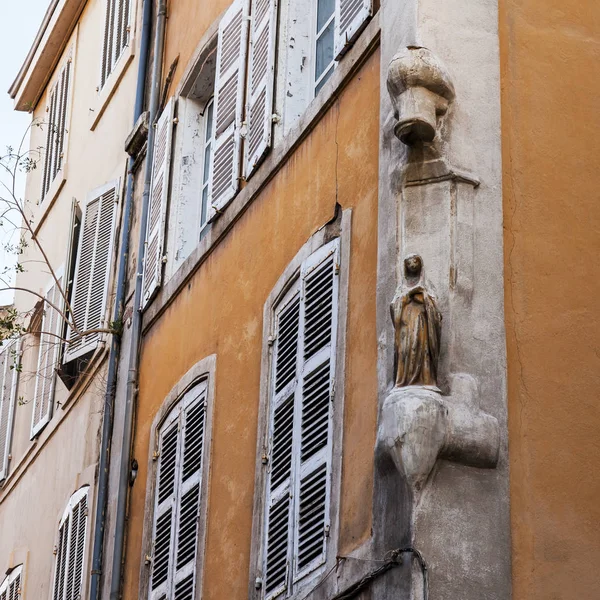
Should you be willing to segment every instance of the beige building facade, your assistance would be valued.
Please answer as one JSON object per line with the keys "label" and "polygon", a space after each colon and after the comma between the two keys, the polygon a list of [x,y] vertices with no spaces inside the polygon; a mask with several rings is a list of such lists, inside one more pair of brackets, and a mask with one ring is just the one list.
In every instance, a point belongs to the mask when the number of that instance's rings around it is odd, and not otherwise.
{"label": "beige building facade", "polygon": [[[31,151],[40,151],[38,166],[29,173],[26,196],[31,222],[23,261],[38,260],[18,275],[15,304],[28,331],[1,347],[0,459],[0,571],[0,599],[62,598],[175,600],[230,599],[267,600],[593,598],[598,584],[594,560],[600,550],[594,470],[597,419],[593,257],[599,212],[592,199],[597,177],[588,147],[598,123],[579,69],[591,71],[597,58],[599,10],[530,0],[478,2],[451,0],[63,0],[51,5],[34,46],[11,90],[17,109],[32,111]],[[575,135],[566,140],[560,118]]]}

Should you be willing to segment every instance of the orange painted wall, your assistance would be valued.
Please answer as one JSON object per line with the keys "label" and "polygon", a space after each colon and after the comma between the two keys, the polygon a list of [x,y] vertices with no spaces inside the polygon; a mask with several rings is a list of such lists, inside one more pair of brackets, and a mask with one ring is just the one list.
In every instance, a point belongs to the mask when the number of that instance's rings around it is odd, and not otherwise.
{"label": "orange painted wall", "polygon": [[377,221],[379,120],[379,51],[374,52],[304,142],[234,226],[145,338],[141,359],[140,390],[134,453],[141,468],[131,496],[131,522],[128,534],[125,599],[137,599],[150,427],[155,415],[165,396],[194,363],[213,353],[217,355],[216,380],[207,541],[203,599],[234,599],[247,597],[256,458],[257,428],[264,303],[281,273],[311,235],[334,216],[336,198],[343,208],[353,208],[352,222],[347,341],[343,472],[352,474],[342,480],[340,552],[348,552],[369,537],[371,525],[372,455],[375,440],[377,384],[376,371],[377,349],[376,320]]}
{"label": "orange painted wall", "polygon": [[506,306],[514,600],[599,598],[600,578],[600,479],[597,468],[600,461],[600,322],[598,315],[600,292],[600,111],[600,3],[593,0],[502,0],[500,14],[502,77],[502,131],[504,191]]}

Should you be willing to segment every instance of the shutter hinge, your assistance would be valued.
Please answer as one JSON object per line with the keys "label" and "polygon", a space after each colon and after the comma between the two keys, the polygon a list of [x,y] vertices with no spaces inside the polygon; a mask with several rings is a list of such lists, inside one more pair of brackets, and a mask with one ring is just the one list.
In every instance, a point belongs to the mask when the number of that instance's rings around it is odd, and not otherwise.
{"label": "shutter hinge", "polygon": [[261,457],[261,461],[263,465],[267,465],[269,461],[268,455],[267,453],[263,453]]}
{"label": "shutter hinge", "polygon": [[267,341],[268,345],[268,346],[272,346],[276,340],[276,336],[269,336]]}
{"label": "shutter hinge", "polygon": [[340,263],[337,261],[335,261],[335,271],[334,269],[335,275],[339,275],[340,271]]}
{"label": "shutter hinge", "polygon": [[179,121],[178,117],[174,117],[173,120],[173,124],[176,125],[180,122]]}
{"label": "shutter hinge", "polygon": [[159,458],[160,454],[158,451],[154,451],[152,456],[152,460],[155,461]]}
{"label": "shutter hinge", "polygon": [[332,377],[331,384],[331,391],[330,400],[333,401],[335,393],[335,377]]}
{"label": "shutter hinge", "polygon": [[262,588],[263,582],[261,577],[259,576],[258,575],[255,579],[255,589],[259,590],[260,589]]}
{"label": "shutter hinge", "polygon": [[281,116],[278,114],[277,113],[273,113],[271,118],[273,123],[280,123],[282,120]]}
{"label": "shutter hinge", "polygon": [[152,560],[152,556],[147,554],[146,554],[144,558],[144,564],[147,566],[151,564]]}
{"label": "shutter hinge", "polygon": [[246,139],[248,131],[247,121],[243,120],[240,126],[240,136],[244,139]]}
{"label": "shutter hinge", "polygon": [[53,550],[53,555],[55,555],[56,556],[58,552],[58,548],[57,545],[54,545]]}
{"label": "shutter hinge", "polygon": [[162,264],[166,264],[168,259],[167,260],[167,255],[163,255],[163,256],[161,260]]}
{"label": "shutter hinge", "polygon": [[329,537],[330,529],[330,525],[328,524],[326,524],[324,528],[324,531],[325,537]]}

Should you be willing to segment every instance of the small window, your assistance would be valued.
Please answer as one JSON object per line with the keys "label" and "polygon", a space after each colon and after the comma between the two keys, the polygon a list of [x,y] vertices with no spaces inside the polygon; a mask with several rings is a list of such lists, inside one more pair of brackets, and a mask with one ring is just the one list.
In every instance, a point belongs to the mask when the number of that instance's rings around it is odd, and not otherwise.
{"label": "small window", "polygon": [[100,89],[102,88],[113,71],[115,66],[122,54],[129,41],[130,33],[130,22],[131,0],[106,0],[106,5],[102,56],[101,77]]}
{"label": "small window", "polygon": [[38,361],[36,373],[34,393],[31,432],[31,439],[37,436],[49,421],[52,415],[53,409],[57,367],[60,361],[63,335],[65,322],[64,316],[63,281],[64,283],[63,268],[56,271],[57,281],[52,281],[45,290],[40,330],[31,333],[39,337],[38,352]]}
{"label": "small window", "polygon": [[70,55],[60,70],[56,80],[49,92],[45,118],[46,140],[43,168],[41,200],[43,201],[57,177],[63,170],[65,160],[68,116],[69,112],[72,71],[72,59]]}
{"label": "small window", "polygon": [[198,553],[200,510],[203,492],[203,474],[206,451],[207,381],[205,380],[190,388],[170,412],[158,430],[158,462],[156,474],[152,538],[152,559],[148,598],[159,600],[166,598],[196,598],[197,576],[196,569]]}
{"label": "small window", "polygon": [[334,57],[335,1],[333,0],[314,0],[315,24],[313,28],[314,37],[313,46],[314,68],[314,87],[313,96],[316,95],[332,74],[336,64]]}
{"label": "small window", "polygon": [[77,491],[71,498],[59,524],[57,543],[55,547],[55,561],[53,591],[52,600],[66,600],[83,598],[83,585],[88,515],[88,495],[89,487],[86,486]]}
{"label": "small window", "polygon": [[0,586],[0,600],[17,600],[22,597],[22,583],[23,579],[22,574],[23,567],[20,565],[10,571]]}
{"label": "small window", "polygon": [[95,190],[89,194],[83,210],[81,230],[79,236],[72,296],[70,304],[72,311],[69,317],[78,330],[69,326],[67,336],[67,347],[63,359],[66,363],[91,352],[96,348],[102,336],[101,330],[106,328],[106,310],[113,252],[116,211],[118,196],[118,180]]}
{"label": "small window", "polygon": [[323,572],[328,556],[331,501],[333,425],[336,402],[333,383],[335,374],[339,276],[339,243],[335,240],[317,251],[301,264],[300,274],[273,310],[274,343],[272,347],[269,402],[268,451],[268,469],[264,499],[264,521],[262,529],[262,598],[290,597]]}
{"label": "small window", "polygon": [[5,341],[0,348],[0,481],[5,479],[8,475],[14,417],[15,404],[17,395],[18,376],[20,369],[20,347],[19,340]]}

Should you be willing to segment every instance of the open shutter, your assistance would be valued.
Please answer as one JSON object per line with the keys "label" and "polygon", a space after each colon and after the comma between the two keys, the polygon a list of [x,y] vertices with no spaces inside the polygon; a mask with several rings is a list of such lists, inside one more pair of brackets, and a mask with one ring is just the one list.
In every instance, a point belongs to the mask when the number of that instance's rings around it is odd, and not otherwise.
{"label": "open shutter", "polygon": [[248,68],[247,103],[246,111],[247,131],[244,158],[244,175],[246,179],[250,177],[267,150],[271,146],[274,79],[275,61],[277,0],[252,0],[251,11],[251,26]]}
{"label": "open shutter", "polygon": [[365,26],[373,13],[373,0],[335,0],[336,6],[334,54],[337,60],[347,51]]}
{"label": "open shutter", "polygon": [[298,489],[295,507],[295,521],[298,527],[295,550],[294,579],[300,578],[324,562],[326,558],[326,544],[329,527],[329,504],[331,475],[333,406],[332,399],[335,368],[335,339],[337,327],[338,281],[338,243],[337,239],[315,253],[303,264],[301,272],[302,299],[301,310],[301,330],[300,385],[297,394],[300,398],[300,418],[298,472],[297,481]]}
{"label": "open shutter", "polygon": [[150,600],[170,597],[170,584],[173,568],[173,550],[174,546],[177,491],[176,487],[180,461],[179,428],[179,416],[177,413],[164,424],[159,437],[159,459],[154,516],[152,562],[152,571],[150,585]]}
{"label": "open shutter", "polygon": [[69,528],[68,561],[67,574],[65,584],[65,600],[77,600],[83,597],[82,590],[84,558],[87,518],[88,511],[87,506],[87,493],[73,506],[71,515]]}
{"label": "open shutter", "polygon": [[[70,317],[81,332],[103,328],[104,324],[114,238],[118,182],[113,182],[91,193],[84,208],[81,232],[79,238],[77,261],[71,305],[73,313]],[[69,343],[64,358],[65,363],[70,361],[96,348],[101,335],[97,330],[80,337],[73,329],[69,327],[68,338]]]}
{"label": "open shutter", "polygon": [[11,446],[14,414],[14,409],[17,392],[18,377],[19,371],[18,367],[20,359],[20,345],[19,341],[14,341],[6,344],[0,353],[0,481],[6,478],[8,474],[9,462],[9,458]]}
{"label": "open shutter", "polygon": [[21,581],[21,570],[19,567],[19,571],[15,574],[11,573],[10,578],[10,582],[8,588],[8,600],[18,600],[20,595]]}
{"label": "open shutter", "polygon": [[177,523],[174,577],[174,600],[187,600],[195,597],[196,571],[196,557],[198,542],[198,527],[202,474],[206,413],[206,382],[192,388],[186,395],[183,403],[181,435],[182,461],[178,475],[179,483],[177,506]]}
{"label": "open shutter", "polygon": [[219,24],[215,85],[215,114],[213,123],[215,146],[210,177],[211,209],[209,220],[213,219],[233,198],[238,191],[241,164],[241,129],[243,112],[247,48],[248,40],[248,0],[234,0]]}
{"label": "open shutter", "polygon": [[54,584],[53,596],[53,600],[63,600],[64,585],[66,573],[67,559],[68,538],[70,518],[68,516],[67,519],[61,524],[59,528],[58,543],[56,549],[56,558]]}
{"label": "open shutter", "polygon": [[166,214],[168,197],[174,110],[174,101],[171,97],[157,122],[153,153],[152,176],[144,261],[141,308],[145,307],[161,285]]}
{"label": "open shutter", "polygon": [[46,292],[45,296],[38,354],[38,361],[33,401],[33,407],[31,431],[31,440],[38,434],[52,417],[54,393],[56,380],[56,371],[60,357],[61,341],[64,325],[64,320],[61,314],[64,305],[61,289],[64,278],[61,270],[57,272],[58,286],[55,281]]}
{"label": "open shutter", "polygon": [[264,570],[265,598],[272,598],[286,591],[289,580],[294,527],[293,520],[293,461],[295,441],[295,415],[300,332],[300,302],[299,283],[287,293],[276,314],[276,340],[273,359],[274,371],[272,385],[270,436],[270,462],[266,504],[265,559]]}

